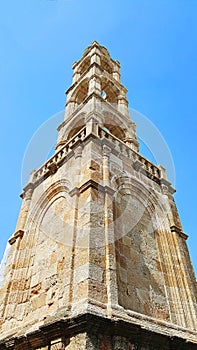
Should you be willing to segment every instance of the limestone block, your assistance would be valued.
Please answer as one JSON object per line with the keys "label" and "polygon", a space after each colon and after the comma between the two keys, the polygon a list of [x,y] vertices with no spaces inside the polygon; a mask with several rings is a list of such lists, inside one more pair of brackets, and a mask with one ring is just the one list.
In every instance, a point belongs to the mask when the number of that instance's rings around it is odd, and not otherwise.
{"label": "limestone block", "polygon": [[24,318],[25,313],[27,308],[27,304],[25,303],[23,304],[21,304],[17,305],[15,312],[15,317],[16,317],[18,321],[22,321]]}
{"label": "limestone block", "polygon": [[6,306],[5,319],[11,319],[13,317],[16,306],[15,304],[9,304]]}
{"label": "limestone block", "polygon": [[86,333],[83,333],[79,334],[75,336],[74,336],[67,340],[67,345],[65,349],[66,350],[86,350]]}
{"label": "limestone block", "polygon": [[84,298],[88,296],[89,281],[87,278],[86,280],[81,282],[76,285],[78,286],[74,288],[73,295],[74,299],[75,299],[79,300]]}
{"label": "limestone block", "polygon": [[89,278],[96,281],[101,282],[103,281],[103,269],[100,267],[94,264],[90,263],[86,263],[86,264],[82,266],[75,270],[75,283],[77,283],[77,284],[86,279]]}
{"label": "limestone block", "polygon": [[34,297],[31,299],[32,309],[33,311],[45,305],[46,305],[46,294],[44,293],[40,294],[39,295]]}
{"label": "limestone block", "polygon": [[40,280],[41,282],[40,272],[35,272],[35,274],[33,269],[32,274],[32,276],[30,284],[30,288],[34,288],[32,287],[39,285],[41,289],[41,284]]}
{"label": "limestone block", "polygon": [[105,252],[99,252],[98,250],[92,249],[90,253],[89,259],[90,263],[91,263],[102,268],[105,268],[106,261],[105,261],[106,259]]}
{"label": "limestone block", "polygon": [[48,290],[56,285],[57,285],[58,281],[58,274],[54,274],[44,279],[42,283],[42,286],[45,291],[49,291]]}
{"label": "limestone block", "polygon": [[104,283],[100,283],[96,281],[90,281],[89,286],[89,292],[88,294],[90,298],[100,302],[103,303],[107,303],[107,287]]}
{"label": "limestone block", "polygon": [[89,249],[86,247],[77,247],[75,251],[75,268],[79,268],[77,267],[84,265],[89,262],[90,257],[89,256]]}

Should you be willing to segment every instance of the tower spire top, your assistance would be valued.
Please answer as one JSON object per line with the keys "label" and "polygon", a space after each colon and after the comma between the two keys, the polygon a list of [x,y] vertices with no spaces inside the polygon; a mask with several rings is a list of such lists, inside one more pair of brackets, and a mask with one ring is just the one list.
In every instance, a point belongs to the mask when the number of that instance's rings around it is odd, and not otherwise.
{"label": "tower spire top", "polygon": [[73,67],[73,79],[72,84],[65,94],[67,94],[65,120],[59,129],[59,134],[57,148],[68,141],[81,128],[85,125],[90,115],[94,115],[94,122],[110,131],[114,135],[120,139],[136,151],[138,151],[138,143],[136,137],[135,124],[130,120],[127,97],[126,98],[127,90],[122,84],[120,78],[120,62],[112,59],[107,49],[95,40],[91,45],[87,47],[79,61],[74,62]]}
{"label": "tower spire top", "polygon": [[67,117],[75,111],[80,104],[87,102],[87,97],[93,94],[97,96],[100,100],[104,100],[109,103],[121,113],[129,117],[128,106],[128,102],[126,97],[127,89],[121,84],[120,77],[120,62],[112,59],[107,49],[96,41],[94,41],[84,52],[81,59],[73,64],[73,79],[71,87],[67,91],[67,99],[66,104],[67,110],[66,115]]}

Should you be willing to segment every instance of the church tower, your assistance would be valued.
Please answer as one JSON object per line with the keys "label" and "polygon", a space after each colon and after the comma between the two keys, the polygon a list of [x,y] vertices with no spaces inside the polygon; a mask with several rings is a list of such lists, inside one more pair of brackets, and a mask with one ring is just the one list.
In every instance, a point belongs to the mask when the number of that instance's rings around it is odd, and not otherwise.
{"label": "church tower", "polygon": [[144,350],[197,349],[197,286],[186,243],[187,235],[183,233],[173,196],[175,192],[167,178],[163,167],[155,165],[140,154],[134,122],[130,118],[126,94],[127,90],[120,82],[120,63],[112,59],[107,50],[94,41],[85,51],[81,59],[73,64],[73,82],[67,93],[66,109],[64,121],[58,128],[58,139],[54,155],[37,170],[31,173],[30,180],[22,194],[22,205],[15,232],[9,241],[10,247],[0,291],[0,350]]}

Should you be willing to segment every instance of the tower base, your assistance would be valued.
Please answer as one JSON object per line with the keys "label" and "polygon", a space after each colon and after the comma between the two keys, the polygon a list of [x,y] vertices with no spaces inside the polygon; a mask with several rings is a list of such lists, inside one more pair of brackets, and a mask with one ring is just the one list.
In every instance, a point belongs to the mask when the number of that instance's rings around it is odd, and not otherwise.
{"label": "tower base", "polygon": [[145,329],[139,325],[135,324],[115,318],[112,320],[88,313],[72,319],[58,321],[42,326],[36,331],[25,336],[1,341],[0,346],[0,350],[14,349],[15,350],[80,350],[158,350],[171,350],[175,349],[192,350],[197,350],[197,344],[175,336],[172,337],[170,333],[165,335],[149,330]]}

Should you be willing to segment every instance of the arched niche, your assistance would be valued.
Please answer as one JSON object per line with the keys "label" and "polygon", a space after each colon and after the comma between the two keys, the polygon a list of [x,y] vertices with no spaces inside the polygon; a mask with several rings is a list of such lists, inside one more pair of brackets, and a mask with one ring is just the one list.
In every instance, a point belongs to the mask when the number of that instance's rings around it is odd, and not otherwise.
{"label": "arched niche", "polygon": [[78,115],[76,119],[73,119],[67,127],[67,128],[64,134],[64,139],[68,141],[82,129],[85,125],[85,113],[82,113]]}
{"label": "arched niche", "polygon": [[[43,192],[32,208],[28,220],[25,231],[27,240],[26,257],[30,259],[31,263],[28,270],[28,277],[32,286],[30,298],[34,298],[37,293],[37,286],[39,286],[39,294],[45,293],[49,308],[53,303],[53,311],[57,311],[60,299],[66,305],[68,302],[68,293],[69,287],[64,285],[64,280],[69,277],[70,271],[69,267],[72,256],[73,230],[74,221],[73,216],[74,210],[72,206],[72,202],[70,198],[69,191],[70,185],[68,181],[62,179],[56,182],[47,188],[43,188]],[[57,292],[57,283],[65,287]]]}
{"label": "arched niche", "polygon": [[106,56],[102,55],[101,55],[100,59],[101,63],[101,68],[106,71],[110,74],[112,74],[113,69],[112,65],[110,61]]}
{"label": "arched niche", "polygon": [[42,221],[43,217],[45,213],[48,209],[53,201],[60,197],[65,197],[68,201],[69,197],[69,189],[71,186],[70,182],[66,180],[62,179],[61,179],[56,182],[55,182],[50,186],[46,188],[45,188],[43,183],[42,193],[31,209],[31,211],[27,221],[26,226],[27,230],[31,229],[33,226],[33,229],[37,229],[40,225]]}
{"label": "arched niche", "polygon": [[125,138],[125,134],[123,130],[120,126],[108,124],[109,123],[105,123],[104,126],[105,129],[107,130],[113,135],[119,139],[122,140]]}
{"label": "arched niche", "polygon": [[101,89],[105,94],[105,101],[106,101],[112,104],[116,104],[117,106],[119,93],[119,88],[108,78],[104,76],[102,76],[101,79]]}
{"label": "arched niche", "polygon": [[61,193],[61,192],[55,196],[48,204],[43,214],[39,224],[39,230],[40,234],[44,235],[48,239],[54,241],[54,247],[55,243],[59,243],[68,247],[72,246],[73,221],[72,214],[73,209],[70,200],[70,196],[66,193]]}
{"label": "arched niche", "polygon": [[77,70],[77,73],[81,75],[85,73],[88,69],[89,68],[91,63],[91,59],[90,56],[87,56],[87,57],[83,59],[83,60],[80,64]]}
{"label": "arched niche", "polygon": [[84,80],[78,85],[76,89],[73,97],[74,97],[76,103],[79,105],[84,101],[88,94],[88,80],[86,79]]}
{"label": "arched niche", "polygon": [[112,113],[107,111],[103,111],[104,120],[103,124],[104,128],[117,138],[122,141],[125,139],[126,135],[127,128],[126,125],[123,124],[122,120],[119,120],[117,116]]}
{"label": "arched niche", "polygon": [[154,317],[158,317],[166,321],[170,320],[169,310],[166,301],[167,296],[164,288],[165,282],[163,273],[161,269],[162,260],[157,240],[158,238],[156,217],[162,217],[164,214],[160,203],[155,194],[147,189],[138,181],[125,176],[116,179],[117,189],[114,201],[114,216],[115,238],[115,244],[117,268],[117,276],[119,304],[126,309]]}

